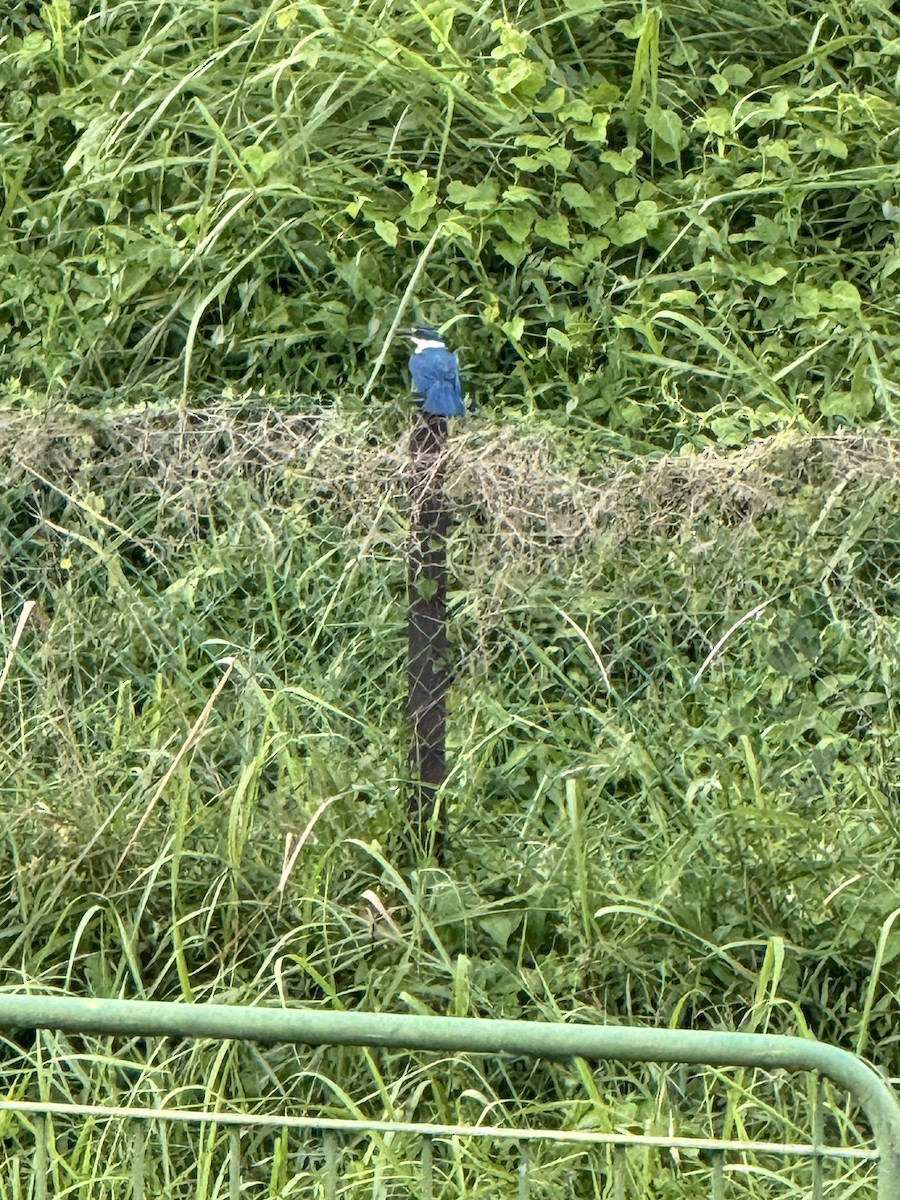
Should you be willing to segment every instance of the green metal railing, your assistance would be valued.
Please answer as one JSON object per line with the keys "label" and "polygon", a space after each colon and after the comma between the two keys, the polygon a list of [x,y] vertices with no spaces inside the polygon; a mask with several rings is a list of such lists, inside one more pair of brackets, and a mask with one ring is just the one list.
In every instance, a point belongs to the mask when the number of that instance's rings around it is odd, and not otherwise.
{"label": "green metal railing", "polygon": [[[873,1160],[877,1166],[877,1200],[900,1200],[900,1103],[888,1083],[870,1066],[848,1052],[810,1039],[773,1035],[311,1010],[86,999],[40,995],[0,994],[0,1028],[33,1028],[63,1033],[246,1041],[316,1046],[372,1047],[555,1059],[611,1060],[621,1062],[758,1068],[771,1072],[814,1072],[849,1092],[867,1117],[875,1148],[824,1145],[822,1109],[814,1110],[812,1142],[794,1143],[572,1130],[293,1116],[171,1107],[138,1107],[17,1097],[0,1100],[0,1111],[32,1115],[35,1125],[34,1200],[46,1197],[46,1123],[58,1114],[76,1114],[84,1118],[228,1126],[227,1192],[231,1198],[241,1197],[241,1138],[248,1128],[318,1131],[323,1139],[324,1196],[336,1196],[337,1135],[364,1129],[379,1137],[412,1134],[423,1140],[416,1192],[425,1200],[433,1196],[433,1146],[437,1140],[476,1136],[512,1140],[523,1148],[518,1197],[528,1197],[528,1144],[552,1141],[584,1147],[590,1145],[640,1146],[704,1152],[712,1156],[712,1197],[724,1197],[724,1156],[751,1150],[780,1157],[797,1156],[813,1160],[812,1195],[822,1194],[820,1165],[825,1158]],[[143,1200],[144,1133],[133,1135],[133,1197]]]}

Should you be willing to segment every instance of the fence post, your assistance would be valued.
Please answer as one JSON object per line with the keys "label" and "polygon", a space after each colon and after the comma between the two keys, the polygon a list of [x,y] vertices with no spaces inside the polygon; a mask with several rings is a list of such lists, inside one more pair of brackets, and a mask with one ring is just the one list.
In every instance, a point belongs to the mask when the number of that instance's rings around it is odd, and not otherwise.
{"label": "fence post", "polygon": [[409,487],[411,519],[408,579],[409,600],[408,623],[408,687],[407,714],[413,731],[409,760],[412,779],[408,803],[408,812],[417,850],[442,858],[445,840],[445,818],[440,791],[446,777],[446,700],[450,677],[448,657],[446,536],[450,519],[443,488],[447,462],[448,422],[446,417],[419,412],[410,439]]}

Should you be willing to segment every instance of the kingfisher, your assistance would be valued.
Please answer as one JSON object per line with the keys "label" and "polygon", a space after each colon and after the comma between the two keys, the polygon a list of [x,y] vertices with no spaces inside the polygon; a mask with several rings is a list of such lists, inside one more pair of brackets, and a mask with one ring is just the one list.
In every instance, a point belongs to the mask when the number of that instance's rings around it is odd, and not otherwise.
{"label": "kingfisher", "polygon": [[409,367],[414,385],[423,398],[422,408],[425,413],[449,417],[464,415],[464,409],[457,356],[449,350],[436,329],[428,326],[418,326],[400,332],[413,342],[413,351],[409,360]]}

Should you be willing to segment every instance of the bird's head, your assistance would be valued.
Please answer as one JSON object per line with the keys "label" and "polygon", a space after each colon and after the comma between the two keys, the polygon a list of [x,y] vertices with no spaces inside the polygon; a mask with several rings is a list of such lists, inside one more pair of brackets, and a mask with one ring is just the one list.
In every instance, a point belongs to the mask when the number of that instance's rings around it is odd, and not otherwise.
{"label": "bird's head", "polygon": [[409,339],[413,344],[415,353],[431,348],[446,349],[445,343],[436,329],[426,325],[420,325],[400,331],[401,335]]}

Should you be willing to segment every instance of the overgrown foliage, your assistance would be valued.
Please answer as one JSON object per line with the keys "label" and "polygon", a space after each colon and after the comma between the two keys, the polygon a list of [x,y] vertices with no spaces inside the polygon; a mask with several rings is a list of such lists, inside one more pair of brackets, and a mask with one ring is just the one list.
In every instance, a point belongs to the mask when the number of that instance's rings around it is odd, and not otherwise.
{"label": "overgrown foliage", "polygon": [[[595,1011],[611,1018],[804,1030],[872,1053],[893,1070],[893,985],[876,971],[900,950],[888,927],[897,887],[894,687],[898,484],[897,447],[886,439],[776,439],[730,460],[703,455],[581,478],[551,452],[545,433],[472,431],[456,441],[448,488],[460,501],[450,541],[452,637],[460,649],[452,696],[451,870],[407,876],[392,859],[393,831],[402,820],[405,579],[404,448],[333,415],[289,418],[269,409],[222,410],[43,425],[8,417],[5,429],[3,619],[8,646],[24,601],[36,601],[2,690],[7,874],[19,915],[7,923],[5,958],[31,980],[132,996],[251,997],[275,985],[296,1000],[447,1011],[465,957],[465,1012],[513,1016]],[[403,931],[363,952],[373,935],[364,891],[374,889]],[[314,825],[279,897],[286,834]]]}
{"label": "overgrown foliage", "polygon": [[[7,401],[0,426],[0,614],[5,652],[0,701],[4,985],[162,999],[299,1003],[437,1013],[681,1024],[814,1034],[867,1055],[896,1076],[897,866],[898,444],[883,433],[896,412],[900,17],[883,0],[644,3],[571,0],[473,8],[459,1],[117,3],[22,0],[0,31],[0,370]],[[675,1110],[697,1113],[696,1129],[801,1138],[808,1096],[787,1099],[778,1077],[686,1080],[669,1072],[572,1074],[551,1065],[447,1063],[438,1076],[417,1060],[336,1053],[311,1065],[288,1053],[151,1046],[122,1065],[109,1045],[37,1039],[9,1068],[11,1090],[143,1101],[205,1078],[207,1102],[345,1105],[313,1075],[318,1064],[372,1115],[397,1115],[415,1100],[448,1122],[505,1107],[510,1118],[665,1132]],[[448,489],[458,519],[450,534],[452,645],[450,845],[446,868],[402,862],[395,834],[405,821],[406,420],[392,403],[401,374],[373,367],[405,300],[464,347],[476,415],[453,434]],[[171,1142],[147,1177],[162,1195],[224,1186],[220,1145]],[[82,1168],[54,1160],[53,1187],[122,1193],[101,1133],[71,1133]],[[634,1195],[691,1197],[706,1185],[698,1163],[646,1157],[629,1167]],[[259,1149],[254,1185],[275,1195],[306,1188],[319,1160],[287,1170],[287,1142]],[[378,1172],[398,1165],[398,1189],[413,1187],[405,1156],[349,1154],[346,1192],[381,1196]],[[493,1196],[516,1194],[514,1159],[458,1150],[454,1179],[473,1171]],[[594,1196],[609,1181],[547,1161],[539,1188]],[[8,1125],[2,1180],[14,1197],[28,1152]],[[810,1179],[798,1167],[785,1187],[806,1196]],[[764,1172],[747,1174],[747,1195],[765,1195]]]}
{"label": "overgrown foliage", "polygon": [[443,0],[422,4],[169,1],[154,5],[54,0],[19,4],[0,44],[3,203],[0,212],[0,312],[4,373],[21,384],[95,404],[123,386],[131,396],[230,383],[289,387],[302,393],[358,395],[416,265],[419,306],[433,322],[454,320],[485,405],[534,407],[610,425],[640,444],[735,443],[790,422],[839,423],[896,413],[896,176],[900,115],[893,84],[900,52],[900,17],[882,0],[831,5],[783,0],[643,4],[566,0],[508,8]]}
{"label": "overgrown foliage", "polygon": [[[318,1004],[405,1011],[664,1023],[814,1033],[897,1068],[893,1038],[897,829],[893,764],[899,751],[893,696],[899,447],[884,439],[781,439],[727,460],[706,454],[583,477],[562,461],[544,430],[472,430],[455,441],[449,483],[459,514],[451,538],[453,638],[461,650],[453,691],[450,853],[446,869],[412,871],[395,857],[404,801],[405,445],[336,413],[294,417],[253,406],[103,419],[6,417],[3,441],[3,622],[10,666],[0,692],[4,879],[11,905],[3,930],[4,983],[108,996]],[[681,1130],[742,1128],[793,1141],[804,1126],[805,1094],[792,1105],[774,1080],[688,1081],[664,1073],[582,1076],[583,1098],[564,1070],[486,1065],[475,1090],[511,1118],[666,1130],[677,1109]],[[101,1045],[86,1052],[96,1094],[126,1102],[206,1079],[206,1103],[219,1094],[253,1106],[301,1102],[345,1115],[290,1053],[215,1058],[158,1047],[125,1090],[117,1060]],[[471,1119],[448,1098],[473,1086],[468,1065],[448,1065],[423,1099],[418,1065],[340,1055],[317,1061],[372,1115],[375,1097],[417,1095],[437,1120]],[[637,1161],[634,1194],[692,1195],[706,1174]],[[47,1064],[31,1050],[9,1078],[25,1094],[37,1078],[70,1089],[65,1042]],[[194,1152],[172,1140],[152,1174],[220,1160],[221,1138]],[[95,1152],[91,1125],[78,1135],[99,1194],[124,1168]],[[509,1191],[516,1162],[483,1151],[464,1166]],[[278,1154],[259,1168],[274,1180],[292,1159]],[[27,601],[37,604],[16,643],[12,633]]]}

